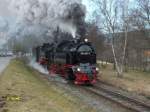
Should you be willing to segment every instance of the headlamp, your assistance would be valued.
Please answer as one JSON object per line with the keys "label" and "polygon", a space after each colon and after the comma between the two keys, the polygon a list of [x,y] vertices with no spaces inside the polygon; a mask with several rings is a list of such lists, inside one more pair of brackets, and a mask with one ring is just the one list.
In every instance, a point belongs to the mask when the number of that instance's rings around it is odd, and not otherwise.
{"label": "headlamp", "polygon": [[99,71],[99,68],[96,67],[96,71]]}
{"label": "headlamp", "polygon": [[83,40],[86,42],[88,42],[88,39]]}
{"label": "headlamp", "polygon": [[77,68],[77,71],[80,72],[82,70],[79,68]]}

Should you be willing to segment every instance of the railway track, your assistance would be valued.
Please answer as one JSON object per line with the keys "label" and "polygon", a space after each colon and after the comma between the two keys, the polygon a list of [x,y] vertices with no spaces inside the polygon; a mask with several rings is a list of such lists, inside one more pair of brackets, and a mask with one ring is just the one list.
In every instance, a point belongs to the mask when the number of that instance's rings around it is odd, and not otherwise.
{"label": "railway track", "polygon": [[86,91],[90,92],[98,96],[103,97],[111,101],[116,103],[121,106],[123,106],[123,107],[136,112],[150,112],[150,104],[147,104],[147,103],[134,98],[123,94],[116,91],[113,91],[112,88],[111,90],[109,86],[104,84],[104,83],[99,82],[98,85],[96,85],[92,87],[85,87]]}
{"label": "railway track", "polygon": [[71,82],[67,83],[69,84],[80,89],[82,89],[90,93],[100,97],[104,97],[106,99],[116,103],[117,104],[123,107],[133,111],[136,112],[150,112],[150,104],[148,104],[138,99],[131,97],[130,97],[127,95],[125,95],[117,91],[111,90],[114,88],[111,88],[112,86],[108,84],[103,83],[105,82],[98,81],[97,85],[91,86],[87,86],[89,87],[85,86],[81,87],[82,86],[77,86],[75,85]]}

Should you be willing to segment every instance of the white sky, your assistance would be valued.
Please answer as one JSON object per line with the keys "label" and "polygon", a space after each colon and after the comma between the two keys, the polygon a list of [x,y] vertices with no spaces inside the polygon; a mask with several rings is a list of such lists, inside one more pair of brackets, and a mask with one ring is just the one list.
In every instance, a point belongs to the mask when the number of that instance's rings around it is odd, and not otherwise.
{"label": "white sky", "polygon": [[[90,0],[82,0],[83,4],[86,5],[87,14],[87,18],[85,19],[89,20],[92,19],[92,14],[96,8],[95,4]],[[130,7],[134,7],[135,5],[135,1],[137,0],[129,0],[129,3]],[[126,1],[127,0],[125,0],[125,1]]]}
{"label": "white sky", "polygon": [[9,9],[8,11],[8,1],[6,0],[0,0],[0,16],[10,16],[11,14]]}
{"label": "white sky", "polygon": [[[11,0],[0,0],[0,19],[1,17],[4,18],[8,18],[6,17],[10,18],[10,16],[14,16],[13,15],[9,9],[8,8],[9,5],[8,5],[10,1]],[[83,2],[84,5],[85,3],[87,10],[87,15],[88,19],[92,17],[92,14],[95,9],[95,5],[90,1],[92,0],[82,0]],[[136,0],[131,0],[129,1],[133,2]]]}
{"label": "white sky", "polygon": [[87,17],[86,19],[88,19],[92,17],[92,14],[95,9],[95,6],[91,0],[82,0],[83,4],[86,5],[86,6],[87,15],[86,13]]}

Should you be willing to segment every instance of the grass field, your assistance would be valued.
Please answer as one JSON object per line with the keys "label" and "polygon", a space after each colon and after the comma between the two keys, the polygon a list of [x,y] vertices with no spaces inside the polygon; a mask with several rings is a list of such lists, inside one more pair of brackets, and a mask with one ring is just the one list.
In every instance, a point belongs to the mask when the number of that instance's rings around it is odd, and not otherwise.
{"label": "grass field", "polygon": [[89,106],[84,103],[78,98],[75,97],[68,94],[64,96],[65,90],[61,89],[56,89],[54,85],[46,80],[46,79],[40,77],[39,73],[26,66],[25,65],[22,61],[18,60],[12,60],[10,64],[0,77],[0,97],[6,98],[5,99],[6,105],[2,108],[0,108],[0,112],[96,112],[93,108]]}
{"label": "grass field", "polygon": [[104,81],[111,84],[123,89],[127,90],[128,91],[133,92],[147,96],[149,99],[150,97],[150,73],[148,72],[144,72],[140,71],[130,70],[127,72],[125,72],[122,78],[117,77],[117,75],[115,71],[113,70],[113,66],[110,64],[108,64],[108,65],[101,69],[102,73],[101,77],[100,78]]}

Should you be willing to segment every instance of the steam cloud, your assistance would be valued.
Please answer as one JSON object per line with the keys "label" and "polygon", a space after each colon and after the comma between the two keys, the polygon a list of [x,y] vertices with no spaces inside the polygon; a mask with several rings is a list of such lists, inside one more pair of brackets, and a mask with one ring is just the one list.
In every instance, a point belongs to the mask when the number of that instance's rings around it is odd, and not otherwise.
{"label": "steam cloud", "polygon": [[38,38],[39,39],[41,43],[45,41],[47,42],[51,42],[53,41],[55,36],[54,35],[53,33],[59,29],[57,28],[59,28],[61,32],[68,33],[72,35],[74,38],[77,34],[78,35],[82,38],[85,32],[85,26],[84,28],[85,22],[84,24],[85,14],[86,10],[84,5],[82,5],[82,1],[80,0],[11,0],[10,8],[16,15],[18,20],[17,21],[13,29],[15,29],[14,31],[10,31],[10,36],[14,36],[17,38],[24,37],[28,37],[28,35],[31,35]]}
{"label": "steam cloud", "polygon": [[[11,41],[17,42],[16,41],[20,42],[23,47],[30,49],[34,47],[45,42],[50,42],[48,43],[54,42],[57,37],[59,41],[61,37],[62,39],[62,35],[65,34],[71,35],[75,38],[76,36],[83,37],[85,33],[85,14],[86,10],[84,5],[83,5],[81,0],[10,0],[10,10],[16,15],[17,19],[17,21],[11,26],[8,34],[9,34],[10,39],[14,38],[16,38]],[[33,61],[31,61],[30,66],[34,67],[36,69],[45,74],[49,73],[39,65]],[[31,41],[25,42],[26,39]]]}
{"label": "steam cloud", "polygon": [[34,59],[30,61],[29,66],[30,66],[37,70],[41,73],[48,75],[50,73],[40,65],[37,63],[36,63]]}
{"label": "steam cloud", "polygon": [[48,79],[51,81],[53,81],[61,83],[67,83],[67,81],[61,77],[60,77],[56,74],[49,74],[49,71],[47,69],[43,68],[44,67],[35,62],[35,59],[32,59],[29,64],[29,66],[30,66],[36,70],[37,70],[41,73],[48,76]]}

